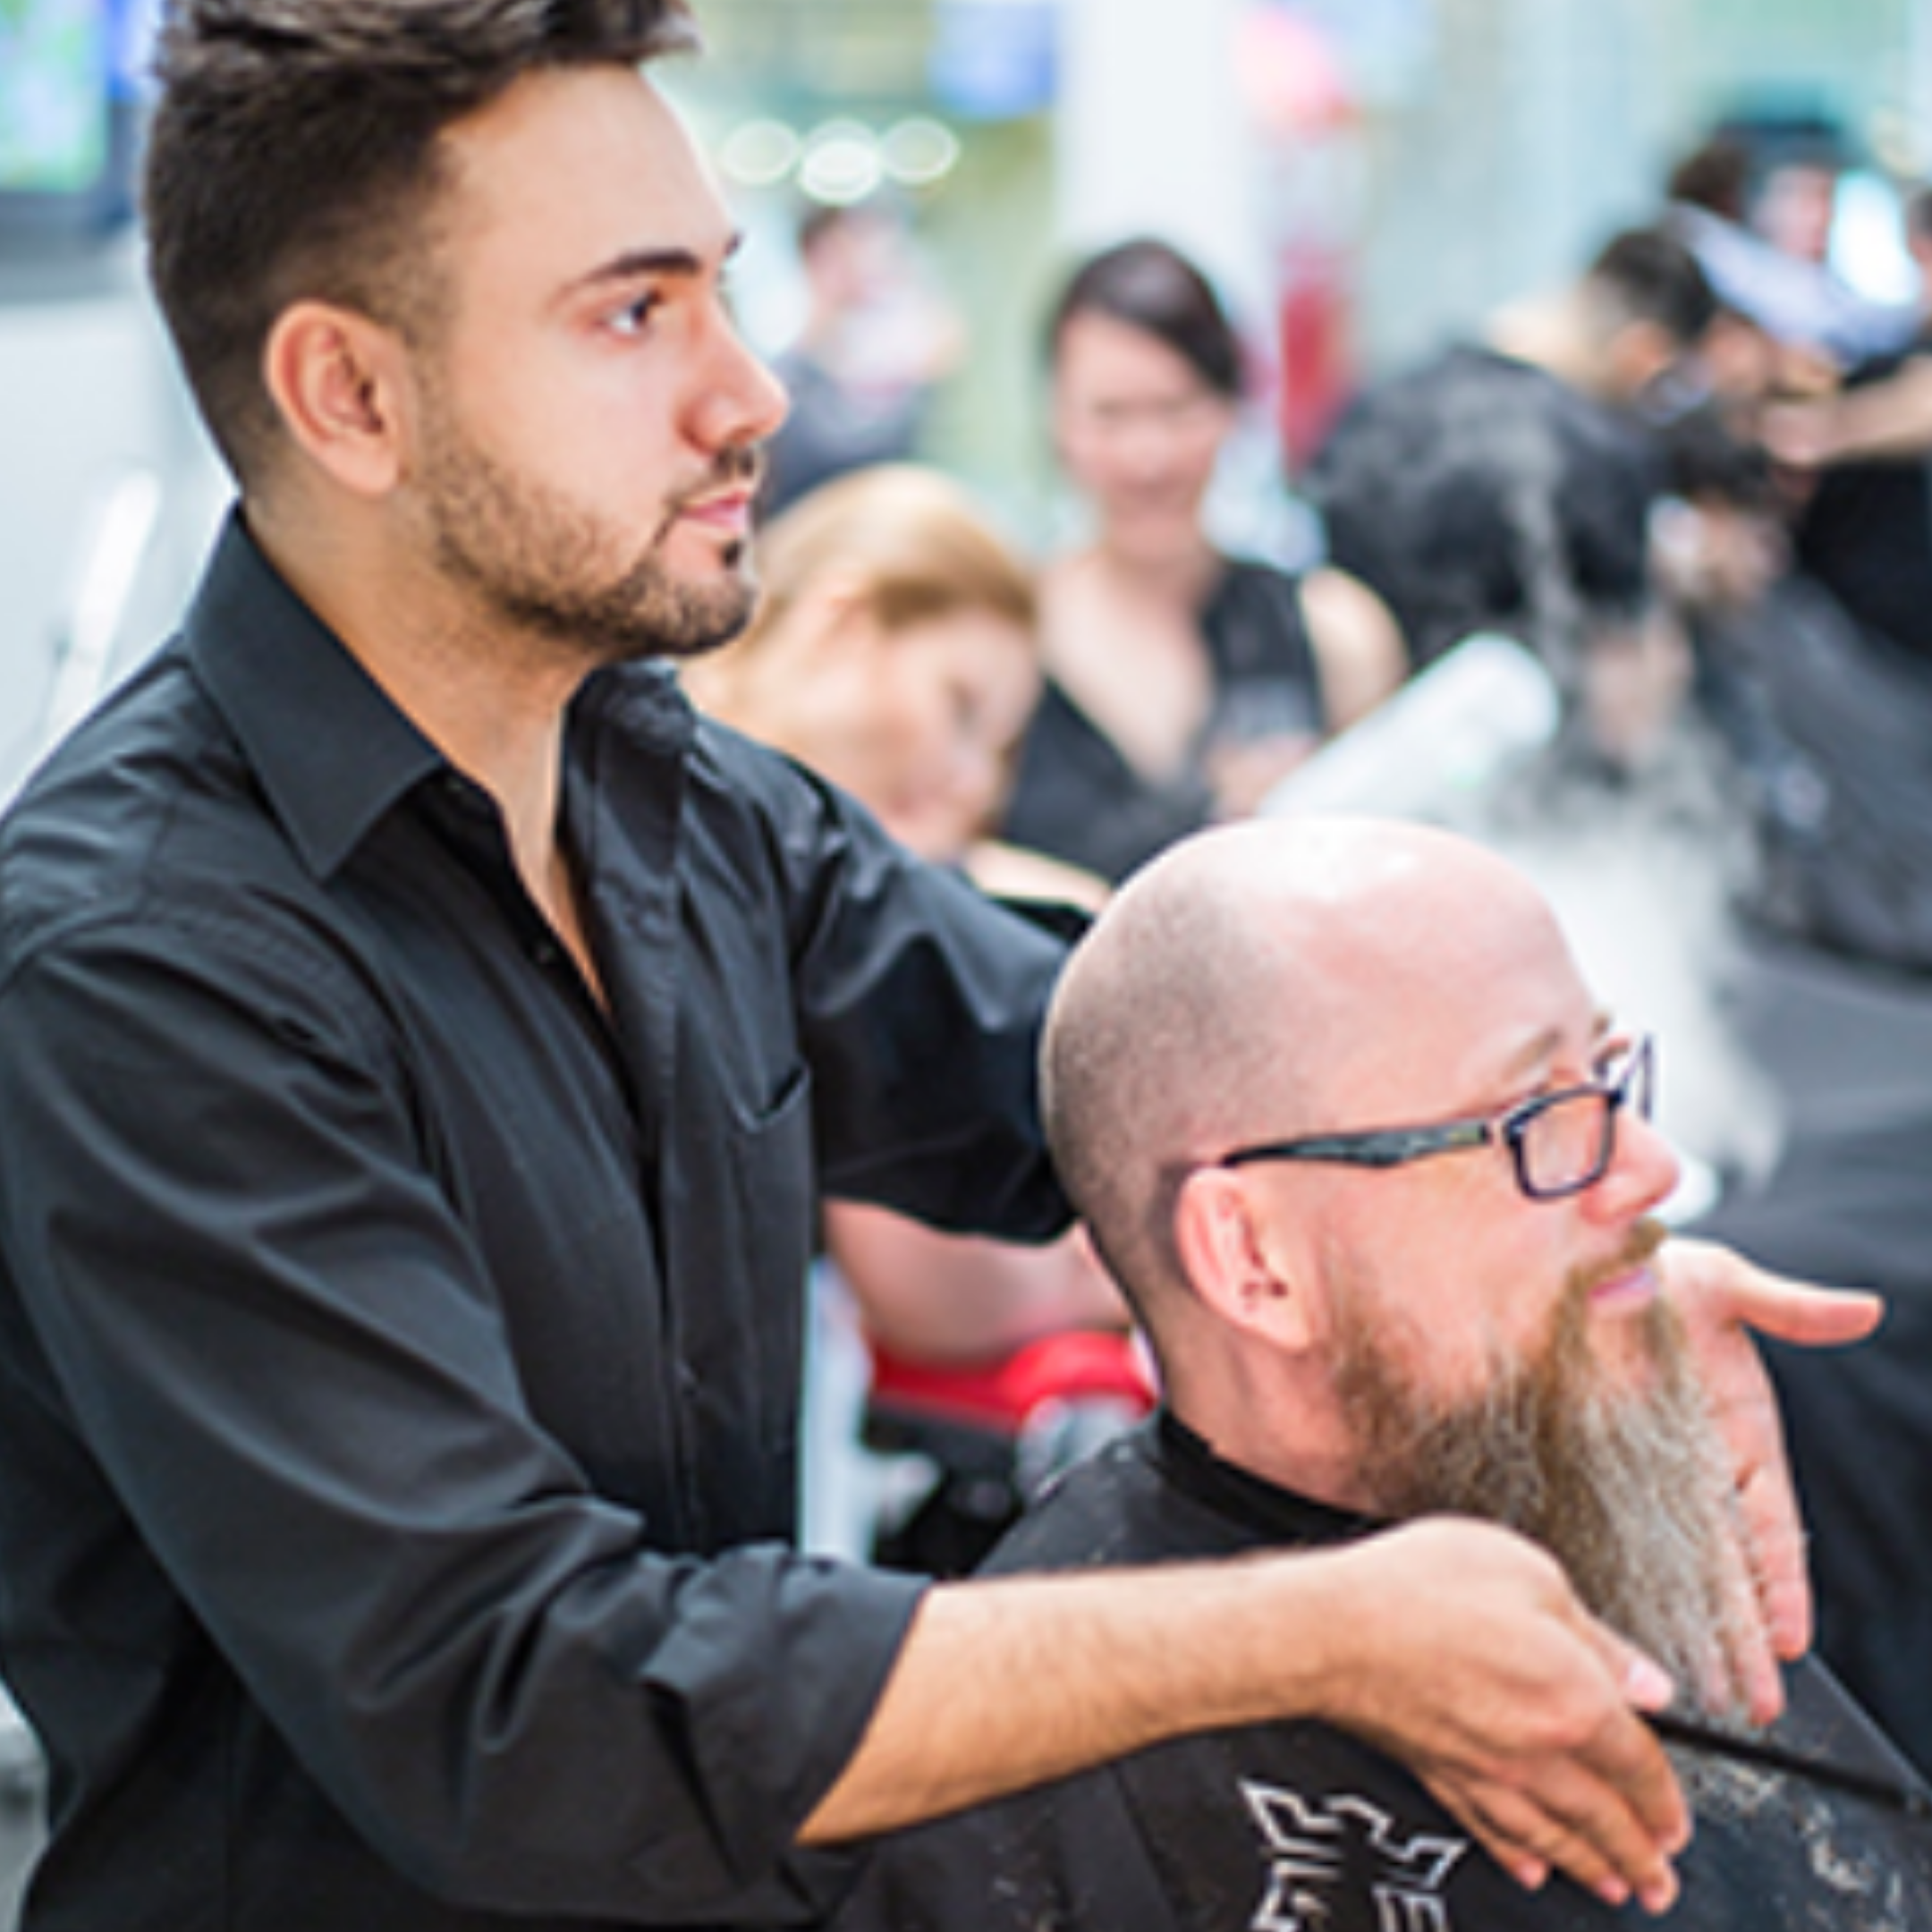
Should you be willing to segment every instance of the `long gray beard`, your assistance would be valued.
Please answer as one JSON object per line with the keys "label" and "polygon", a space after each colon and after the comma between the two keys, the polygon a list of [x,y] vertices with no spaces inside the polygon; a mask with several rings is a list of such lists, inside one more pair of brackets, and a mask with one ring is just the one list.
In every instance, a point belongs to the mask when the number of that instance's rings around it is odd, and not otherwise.
{"label": "long gray beard", "polygon": [[1592,1346],[1587,1284],[1576,1282],[1562,1300],[1546,1344],[1530,1359],[1498,1367],[1486,1398],[1455,1407],[1428,1402],[1377,1341],[1368,1318],[1350,1325],[1337,1376],[1380,1510],[1398,1519],[1448,1511],[1502,1522],[1539,1543],[1561,1561],[1580,1597],[1601,1620],[1645,1649],[1715,1714],[1742,1720],[1745,1699],[1731,1667],[1750,1595],[1734,1489],[1674,1309],[1661,1298],[1625,1319],[1641,1366],[1634,1377],[1610,1376]]}

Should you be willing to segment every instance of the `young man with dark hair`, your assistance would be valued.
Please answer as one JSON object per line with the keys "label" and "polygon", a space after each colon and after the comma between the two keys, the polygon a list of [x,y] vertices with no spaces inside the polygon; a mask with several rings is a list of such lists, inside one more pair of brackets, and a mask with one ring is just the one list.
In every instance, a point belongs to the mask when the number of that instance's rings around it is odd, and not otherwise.
{"label": "young man with dark hair", "polygon": [[[637,62],[688,34],[670,0],[178,0],[165,25],[148,205],[157,279],[191,378],[242,489],[183,631],[30,783],[0,838],[0,1665],[48,1747],[52,1835],[26,1902],[27,1927],[450,1928],[798,1923],[848,1880],[843,1843],[1215,1720],[1310,1709],[1388,1738],[1517,1865],[1664,1897],[1683,1814],[1665,1761],[1631,1706],[1662,1687],[1527,1546],[1453,1527],[1314,1559],[936,1590],[791,1552],[801,1284],[818,1184],[957,1226],[1042,1236],[1066,1216],[1035,1118],[1033,1045],[1061,955],[1049,941],[907,857],[828,786],[691,716],[665,663],[728,637],[751,604],[746,546],[758,454],[784,399],[732,329],[722,284],[736,237],[688,139]],[[1802,1588],[1769,1406],[1737,1311],[1822,1334],[1871,1317],[1690,1256],[1712,1321],[1711,1372],[1741,1394],[1740,1473],[1767,1491],[1773,1633],[1802,1646]]]}

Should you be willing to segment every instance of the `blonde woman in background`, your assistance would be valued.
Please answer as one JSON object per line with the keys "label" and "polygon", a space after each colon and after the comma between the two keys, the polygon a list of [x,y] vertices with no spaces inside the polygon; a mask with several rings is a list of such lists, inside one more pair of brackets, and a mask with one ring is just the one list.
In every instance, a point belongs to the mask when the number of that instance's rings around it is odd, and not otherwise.
{"label": "blonde woman in background", "polygon": [[911,465],[879,465],[825,485],[764,529],[757,540],[760,602],[751,626],[727,648],[691,663],[683,677],[693,700],[713,716],[799,759],[865,802],[900,842],[931,861],[962,867],[982,888],[1019,897],[1063,901],[1092,910],[1106,888],[1091,876],[989,837],[1011,785],[1016,755],[1042,686],[1035,593],[1030,572],[990,528],[962,489],[939,473]]}

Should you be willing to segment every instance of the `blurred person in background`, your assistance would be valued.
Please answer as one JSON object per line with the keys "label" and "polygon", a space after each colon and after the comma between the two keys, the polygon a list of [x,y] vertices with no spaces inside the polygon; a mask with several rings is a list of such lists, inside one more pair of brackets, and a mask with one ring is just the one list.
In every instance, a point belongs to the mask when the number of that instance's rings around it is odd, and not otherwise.
{"label": "blurred person in background", "polygon": [[1857,623],[1829,585],[1794,559],[1788,504],[1764,449],[1733,436],[1716,410],[1690,412],[1664,433],[1674,494],[1657,523],[1661,578],[1688,623],[1695,653],[1697,708],[1717,729],[1738,764],[1760,849],[1747,902],[1754,918],[1812,946],[1907,970],[1932,970],[1932,783],[1923,749],[1932,739],[1932,668]]}
{"label": "blurred person in background", "polygon": [[1116,882],[1173,840],[1216,818],[1242,816],[1324,736],[1360,718],[1400,682],[1403,657],[1394,623],[1369,591],[1332,569],[1293,577],[1266,564],[1223,555],[1203,526],[1203,506],[1221,454],[1238,421],[1245,382],[1241,343],[1207,276],[1166,242],[1142,238],[1099,252],[1075,271],[1054,306],[1048,328],[1053,441],[1067,476],[1093,512],[1092,540],[1044,567],[1040,597],[1047,684],[1027,738],[1006,829],[1017,843],[1055,853]]}
{"label": "blurred person in background", "polygon": [[1829,387],[1843,367],[1898,347],[1911,326],[1909,315],[1857,294],[1827,263],[1843,155],[1823,129],[1772,150],[1741,129],[1720,126],[1671,168],[1663,225],[1692,250],[1724,307],[1762,326],[1780,347],[1780,386],[1802,394]]}
{"label": "blurred person in background", "polygon": [[[1105,891],[1097,878],[989,836],[1010,788],[1013,760],[1041,684],[1033,583],[1027,569],[956,485],[933,470],[886,464],[825,484],[761,530],[756,547],[761,599],[747,632],[719,652],[685,666],[685,688],[710,715],[786,753],[856,797],[912,851],[1011,899],[1097,908]],[[868,1552],[899,1567],[953,1575],[974,1565],[1062,1456],[1040,1430],[1081,1419],[1064,1446],[1144,1410],[1150,1392],[1118,1294],[1078,1232],[1041,1248],[941,1233],[880,1207],[830,1200],[823,1213],[827,1322],[837,1323],[849,1289],[869,1346],[872,1391],[867,1432],[877,1447],[925,1453],[936,1466],[934,1484],[873,1524]]]}
{"label": "blurred person in background", "polygon": [[852,470],[916,455],[936,386],[956,368],[965,347],[962,319],[934,281],[899,210],[872,199],[852,205],[818,205],[801,218],[795,236],[807,305],[799,332],[773,364],[788,391],[791,411],[767,445],[767,471],[760,499],[765,514],[775,514],[815,487]]}
{"label": "blurred person in background", "polygon": [[1902,212],[1905,242],[1920,278],[1914,335],[1894,353],[1868,359],[1850,369],[1843,388],[1831,395],[1792,402],[1767,412],[1764,432],[1768,449],[1804,486],[1794,532],[1798,560],[1885,648],[1932,666],[1932,191],[1921,187],[1907,199]]}
{"label": "blurred person in background", "polygon": [[1589,643],[1620,629],[1663,671],[1668,640],[1638,636],[1650,618],[1644,508],[1660,487],[1660,467],[1640,408],[1690,369],[1717,309],[1707,280],[1682,244],[1650,229],[1614,235],[1572,287],[1500,311],[1485,342],[1453,345],[1419,367],[1369,388],[1345,412],[1307,478],[1335,564],[1364,580],[1394,613],[1416,665],[1428,665],[1470,632],[1498,630],[1535,651],[1566,690],[1577,682]]}
{"label": "blurred person in background", "polygon": [[1681,247],[1654,228],[1621,231],[1606,242],[1579,278],[1546,292],[1508,303],[1494,313],[1484,334],[1487,345],[1499,356],[1540,369],[1575,391],[1613,409],[1651,415],[1670,405],[1679,386],[1696,379],[1702,351],[1718,307],[1712,290]]}

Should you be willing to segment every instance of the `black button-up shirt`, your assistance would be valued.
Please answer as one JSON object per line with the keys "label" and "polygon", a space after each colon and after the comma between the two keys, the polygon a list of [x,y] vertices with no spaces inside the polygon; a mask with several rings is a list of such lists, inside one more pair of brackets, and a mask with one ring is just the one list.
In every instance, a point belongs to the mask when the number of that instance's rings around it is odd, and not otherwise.
{"label": "black button-up shirt", "polygon": [[954,1224],[1043,1235],[1064,1215],[1034,1122],[1033,1050],[1057,945],[896,850],[861,812],[790,764],[695,720],[667,672],[640,665],[592,677],[570,716],[562,816],[608,1007],[595,1001],[519,882],[495,803],[418,733],[233,525],[184,631],[37,776],[0,831],[0,1665],[49,1747],[55,1826],[26,1923],[101,1932],[781,1922],[810,1915],[844,1861],[790,1852],[794,1832],[852,1751],[916,1601],[915,1586],[792,1553],[802,1284],[820,1184]]}

